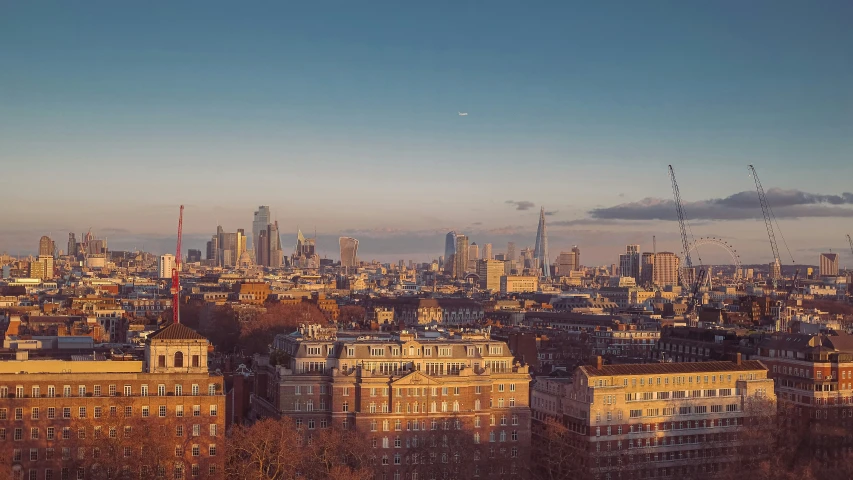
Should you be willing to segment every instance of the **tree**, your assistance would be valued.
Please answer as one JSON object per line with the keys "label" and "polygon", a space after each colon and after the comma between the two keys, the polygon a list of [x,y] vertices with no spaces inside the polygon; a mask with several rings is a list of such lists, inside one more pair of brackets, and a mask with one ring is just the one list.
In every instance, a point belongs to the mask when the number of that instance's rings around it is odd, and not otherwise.
{"label": "tree", "polygon": [[291,332],[303,324],[319,323],[324,325],[328,323],[321,311],[314,305],[302,302],[297,304],[271,304],[266,311],[242,326],[239,338],[239,344],[247,356],[256,353],[269,353],[269,347],[277,334]]}
{"label": "tree", "polygon": [[337,480],[368,480],[374,477],[375,471],[371,463],[371,451],[364,437],[354,431],[329,428],[306,432],[295,424],[293,420],[287,417],[280,419],[266,418],[250,426],[236,426],[227,442],[226,473],[228,479],[286,480],[305,478]]}
{"label": "tree", "polygon": [[366,318],[366,313],[363,307],[355,305],[347,305],[340,308],[338,320],[339,323],[346,324],[354,323],[361,324],[365,322]]}
{"label": "tree", "polygon": [[241,332],[241,326],[236,312],[228,305],[216,306],[203,313],[201,333],[206,336],[219,352],[233,352],[239,344],[238,342]]}

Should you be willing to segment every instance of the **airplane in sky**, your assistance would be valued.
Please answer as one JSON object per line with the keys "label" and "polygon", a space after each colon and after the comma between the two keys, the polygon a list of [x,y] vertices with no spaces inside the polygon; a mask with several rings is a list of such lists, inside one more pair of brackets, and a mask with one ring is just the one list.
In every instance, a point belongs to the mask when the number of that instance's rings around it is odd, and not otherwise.
{"label": "airplane in sky", "polygon": [[466,112],[458,112],[458,115],[461,116],[468,116],[468,113]]}

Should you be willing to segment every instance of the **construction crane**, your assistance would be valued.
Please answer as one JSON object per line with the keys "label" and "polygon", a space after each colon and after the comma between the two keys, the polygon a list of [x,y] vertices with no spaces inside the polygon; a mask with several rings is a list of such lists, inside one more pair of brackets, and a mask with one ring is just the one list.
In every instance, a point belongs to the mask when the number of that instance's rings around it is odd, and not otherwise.
{"label": "construction crane", "polygon": [[171,291],[173,298],[173,323],[180,323],[179,309],[180,299],[180,285],[179,274],[181,266],[181,254],[182,232],[182,221],[184,206],[181,204],[180,209],[177,236],[177,243],[175,261],[175,265],[172,272],[172,284]]}
{"label": "construction crane", "polygon": [[[795,262],[782,233],[777,220],[767,199],[761,182],[753,165],[747,165],[751,175],[753,177],[761,206],[766,228],[770,242],[774,261],[771,265],[771,270],[770,274],[773,288],[775,292],[778,282],[778,277],[782,277],[780,254],[774,231],[774,223],[776,225],[775,230],[779,231],[780,236],[791,259],[792,264]],[[796,268],[791,284],[787,290],[783,303],[779,307],[779,317],[780,322],[779,329],[783,331],[787,331],[787,304],[791,295],[796,287],[796,283],[800,270]]]}
{"label": "construction crane", "polygon": [[[680,229],[685,265],[684,269],[688,271],[693,270],[692,260],[690,256],[690,243],[688,239],[688,227],[680,193],[672,165],[669,165],[669,170],[678,220]],[[698,258],[700,262],[699,269],[694,276],[691,291],[691,297],[688,306],[687,314],[692,312],[698,302],[698,291],[702,281],[705,276],[705,270],[701,265],[701,257]]]}

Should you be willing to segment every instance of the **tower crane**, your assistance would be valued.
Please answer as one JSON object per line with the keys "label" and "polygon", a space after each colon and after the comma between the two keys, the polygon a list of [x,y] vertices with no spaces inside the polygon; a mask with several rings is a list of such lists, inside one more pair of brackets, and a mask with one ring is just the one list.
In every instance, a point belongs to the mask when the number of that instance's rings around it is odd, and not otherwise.
{"label": "tower crane", "polygon": [[[692,260],[690,256],[690,243],[688,239],[688,227],[678,185],[676,179],[672,165],[669,165],[669,169],[677,215],[679,223],[685,262],[685,268],[689,271],[693,269]],[[698,295],[699,287],[705,276],[705,270],[701,264],[701,257],[698,257],[700,263],[699,269],[694,276],[691,292],[691,297],[688,306],[688,313],[693,311],[698,302]]]}
{"label": "tower crane", "polygon": [[[791,259],[791,263],[795,263],[792,255],[783,236],[777,220],[767,199],[761,182],[753,165],[747,165],[750,173],[754,180],[759,199],[768,236],[771,246],[774,261],[771,265],[771,277],[772,285],[775,291],[778,284],[778,277],[781,277],[781,266],[779,249],[776,240],[773,223],[775,223],[781,238]],[[787,290],[784,298],[784,302],[779,309],[779,315],[784,324],[779,326],[781,331],[787,330],[787,303],[796,286],[796,282],[799,274],[799,269],[797,269],[794,274],[791,285]]]}
{"label": "tower crane", "polygon": [[175,261],[175,266],[172,272],[172,284],[171,291],[173,298],[173,323],[180,323],[179,309],[180,299],[180,285],[179,274],[181,267],[181,254],[182,232],[182,221],[184,206],[181,204],[180,209],[177,236],[177,243]]}

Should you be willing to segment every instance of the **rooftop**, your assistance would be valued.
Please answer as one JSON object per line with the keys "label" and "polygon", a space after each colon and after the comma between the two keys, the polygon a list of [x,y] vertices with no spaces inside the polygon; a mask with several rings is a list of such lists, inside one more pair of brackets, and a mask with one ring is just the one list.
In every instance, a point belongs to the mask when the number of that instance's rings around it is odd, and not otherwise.
{"label": "rooftop", "polygon": [[207,340],[207,338],[188,327],[179,323],[174,323],[165,327],[150,335],[148,338],[152,340]]}
{"label": "rooftop", "polygon": [[723,361],[704,362],[637,364],[607,365],[599,369],[594,366],[582,366],[583,371],[590,376],[614,376],[637,375],[686,374],[709,372],[730,372],[764,370],[768,370],[761,361],[750,360],[739,363]]}

